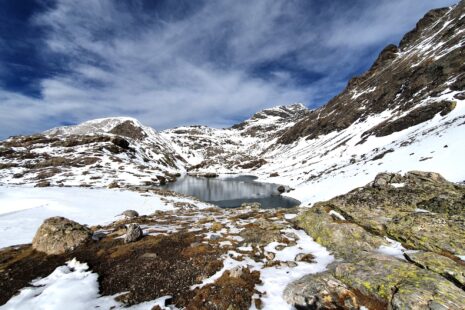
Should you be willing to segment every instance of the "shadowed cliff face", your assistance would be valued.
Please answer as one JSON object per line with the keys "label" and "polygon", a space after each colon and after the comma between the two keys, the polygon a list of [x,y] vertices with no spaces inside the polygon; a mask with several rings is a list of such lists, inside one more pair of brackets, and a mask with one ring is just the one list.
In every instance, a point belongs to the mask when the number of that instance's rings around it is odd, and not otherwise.
{"label": "shadowed cliff face", "polygon": [[[440,104],[448,105],[436,99],[446,90],[465,91],[465,53],[464,49],[465,13],[465,1],[462,1],[454,7],[432,10],[419,21],[414,29],[405,35],[398,46],[390,45],[383,50],[371,68],[364,74],[349,81],[345,90],[322,107],[316,110],[284,133],[278,141],[283,144],[289,144],[302,137],[315,138],[321,135],[347,128],[355,122],[364,120],[369,116],[388,110],[396,111],[398,116],[419,106]],[[408,121],[405,125],[409,127],[430,119],[437,113],[437,109],[432,108],[429,113],[418,113]],[[379,135],[376,131],[380,131],[385,134],[395,132],[395,128],[386,129],[379,128],[367,133]]]}

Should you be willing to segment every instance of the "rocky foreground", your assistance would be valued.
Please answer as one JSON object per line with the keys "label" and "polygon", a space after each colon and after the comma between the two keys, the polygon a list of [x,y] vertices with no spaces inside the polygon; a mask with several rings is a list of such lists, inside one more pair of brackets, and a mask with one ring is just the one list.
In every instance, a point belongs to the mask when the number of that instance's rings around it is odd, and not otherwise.
{"label": "rocky foreground", "polygon": [[[465,253],[465,187],[448,182],[436,173],[410,172],[403,176],[396,174],[379,174],[371,184],[317,205],[301,214],[296,220],[296,225],[303,228],[319,243],[331,250],[338,260],[329,266],[326,272],[313,276],[308,276],[289,286],[285,291],[286,300],[292,303],[304,306],[355,308],[362,303],[371,309],[463,309],[465,304],[465,262],[463,261]],[[394,247],[386,247],[386,241],[390,242]]]}
{"label": "rocky foreground", "polygon": [[191,205],[182,206],[175,211],[157,212],[148,216],[139,216],[137,212],[128,210],[119,220],[107,226],[86,227],[64,218],[57,217],[46,220],[39,229],[32,244],[7,248],[0,251],[0,303],[14,309],[27,293],[23,288],[32,285],[34,279],[46,277],[73,259],[86,264],[98,277],[99,298],[110,298],[115,307],[131,306],[163,297],[163,303],[153,308],[220,309],[282,309],[294,306],[299,309],[385,309],[463,309],[465,302],[465,220],[465,187],[447,181],[435,173],[411,172],[404,175],[382,173],[372,182],[347,194],[315,205],[311,208],[271,210],[260,209],[259,205],[249,204],[237,209],[210,208],[201,210]]}

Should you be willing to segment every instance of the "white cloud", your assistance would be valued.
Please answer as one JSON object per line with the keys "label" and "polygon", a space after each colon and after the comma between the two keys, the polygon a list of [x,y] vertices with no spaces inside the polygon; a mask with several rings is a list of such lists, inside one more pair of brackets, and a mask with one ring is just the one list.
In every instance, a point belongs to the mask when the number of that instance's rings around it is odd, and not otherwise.
{"label": "white cloud", "polygon": [[[63,57],[64,73],[41,81],[42,99],[33,99],[6,91],[0,92],[3,101],[0,107],[0,136],[46,129],[63,121],[81,122],[91,118],[126,115],[138,118],[144,123],[160,129],[178,125],[198,123],[220,126],[230,125],[232,121],[266,107],[297,102],[312,103],[319,98],[332,94],[346,83],[345,75],[359,67],[366,54],[365,49],[384,44],[408,30],[427,9],[454,2],[449,0],[434,1],[386,0],[356,5],[349,11],[328,10],[320,13],[315,7],[299,1],[212,1],[181,18],[165,19],[152,12],[126,10],[109,0],[59,0],[56,7],[35,17],[35,22],[48,28],[44,56],[52,61]],[[268,77],[250,73],[255,66],[289,56],[292,66],[323,74],[323,78],[310,86],[294,84],[292,71],[273,69]]]}

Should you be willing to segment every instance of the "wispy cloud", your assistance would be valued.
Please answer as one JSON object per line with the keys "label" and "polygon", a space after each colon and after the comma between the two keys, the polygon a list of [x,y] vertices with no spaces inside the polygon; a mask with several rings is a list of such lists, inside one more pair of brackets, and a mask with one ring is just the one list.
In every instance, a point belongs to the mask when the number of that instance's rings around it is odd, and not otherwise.
{"label": "wispy cloud", "polygon": [[385,44],[399,39],[430,8],[454,4],[452,0],[418,1],[403,0],[361,1],[332,1],[328,3],[317,1],[258,0],[254,1],[161,1],[159,6],[147,8],[147,1],[60,0],[46,10],[36,14],[30,22],[45,29],[40,58],[54,64],[52,74],[38,80],[41,96],[34,99],[6,89],[0,90],[0,136],[37,131],[66,122],[80,122],[91,118],[124,115],[134,116],[146,124],[160,129],[183,124],[201,123],[216,126],[226,126],[265,107],[296,102],[302,102],[310,106],[321,103],[341,89],[350,75],[367,67]]}

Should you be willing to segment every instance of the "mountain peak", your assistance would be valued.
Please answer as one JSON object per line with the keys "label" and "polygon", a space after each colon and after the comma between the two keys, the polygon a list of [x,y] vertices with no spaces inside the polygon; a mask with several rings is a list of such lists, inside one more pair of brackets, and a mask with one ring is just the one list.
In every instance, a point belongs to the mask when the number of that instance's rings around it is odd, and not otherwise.
{"label": "mountain peak", "polygon": [[103,133],[110,133],[124,136],[139,140],[147,136],[147,131],[153,131],[152,129],[144,126],[137,119],[130,117],[111,117],[107,118],[101,118],[87,121],[77,125],[58,127],[45,131],[44,134],[51,135],[89,135]]}

